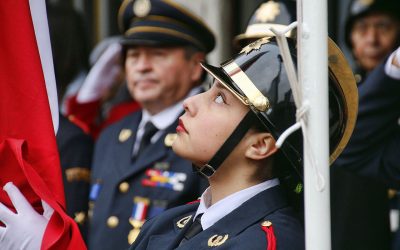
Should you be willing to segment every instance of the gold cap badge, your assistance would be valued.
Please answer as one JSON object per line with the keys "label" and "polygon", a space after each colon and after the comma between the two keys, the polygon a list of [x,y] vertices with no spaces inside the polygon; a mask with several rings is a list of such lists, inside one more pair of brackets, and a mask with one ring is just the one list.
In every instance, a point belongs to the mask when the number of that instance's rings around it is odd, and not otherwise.
{"label": "gold cap badge", "polygon": [[272,1],[268,1],[260,6],[258,10],[256,12],[256,20],[265,23],[269,21],[274,21],[277,15],[278,16],[280,13],[280,7],[279,3]]}
{"label": "gold cap badge", "polygon": [[129,139],[129,138],[132,134],[132,130],[128,129],[122,129],[119,134],[119,140],[120,142],[124,142]]}
{"label": "gold cap badge", "polygon": [[136,0],[133,6],[133,11],[136,16],[140,17],[144,17],[148,15],[151,9],[151,5],[150,0]]}
{"label": "gold cap badge", "polygon": [[263,44],[267,44],[270,40],[270,38],[269,37],[265,37],[263,38],[258,40],[248,45],[242,49],[240,53],[244,53],[248,54],[253,50],[259,50]]}

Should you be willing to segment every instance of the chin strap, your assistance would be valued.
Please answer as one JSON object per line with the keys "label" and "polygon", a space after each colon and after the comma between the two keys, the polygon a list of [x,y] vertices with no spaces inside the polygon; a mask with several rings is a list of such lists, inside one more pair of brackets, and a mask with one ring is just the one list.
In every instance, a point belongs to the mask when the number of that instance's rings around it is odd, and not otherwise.
{"label": "chin strap", "polygon": [[199,168],[194,166],[193,168],[196,172],[205,177],[208,178],[212,176],[227,157],[233,150],[236,146],[242,139],[247,132],[258,120],[258,119],[251,109],[249,111],[242,120],[236,128],[221,147],[215,154],[209,162],[209,163],[204,165]]}

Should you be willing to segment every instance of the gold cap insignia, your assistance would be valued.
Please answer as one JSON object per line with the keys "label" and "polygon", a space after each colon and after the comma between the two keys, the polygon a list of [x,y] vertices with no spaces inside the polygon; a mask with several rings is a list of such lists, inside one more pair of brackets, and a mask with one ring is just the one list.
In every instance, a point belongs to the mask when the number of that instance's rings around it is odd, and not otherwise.
{"label": "gold cap insignia", "polygon": [[272,222],[267,220],[265,222],[264,220],[261,224],[261,226],[265,227],[269,227],[272,226]]}
{"label": "gold cap insignia", "polygon": [[175,133],[171,133],[167,134],[164,140],[164,142],[165,146],[170,147],[171,147],[175,140],[176,140],[177,136],[177,134]]}
{"label": "gold cap insignia", "polygon": [[244,53],[248,54],[253,50],[259,50],[263,44],[265,44],[269,43],[270,39],[269,37],[264,37],[252,43],[251,43],[242,49],[240,53]]}
{"label": "gold cap insignia", "polygon": [[187,216],[179,220],[176,225],[177,225],[178,228],[182,229],[188,222],[192,217],[190,214],[189,216]]}
{"label": "gold cap insignia", "polygon": [[132,134],[132,130],[128,129],[122,129],[119,134],[119,140],[120,142],[124,142],[129,139],[129,138]]}
{"label": "gold cap insignia", "polygon": [[223,235],[225,236],[219,235],[215,235],[209,238],[208,242],[208,246],[211,247],[216,247],[221,245],[225,243],[225,242],[228,238],[229,237],[228,234]]}
{"label": "gold cap insignia", "polygon": [[136,0],[133,6],[133,11],[136,16],[140,17],[144,17],[148,15],[151,9],[151,5],[150,0]]}
{"label": "gold cap insignia", "polygon": [[269,21],[274,21],[277,15],[278,16],[280,13],[280,7],[279,3],[272,1],[268,1],[260,6],[257,10],[255,14],[256,16],[256,20],[261,22],[265,23]]}

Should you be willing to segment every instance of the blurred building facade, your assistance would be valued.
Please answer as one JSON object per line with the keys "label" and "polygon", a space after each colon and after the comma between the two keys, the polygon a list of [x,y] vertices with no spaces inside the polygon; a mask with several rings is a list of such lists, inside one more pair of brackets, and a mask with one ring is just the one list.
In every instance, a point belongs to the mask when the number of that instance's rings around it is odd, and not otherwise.
{"label": "blurred building facade", "polygon": [[[212,63],[218,63],[228,58],[233,51],[232,44],[232,40],[235,35],[242,33],[245,29],[249,18],[258,5],[266,0],[175,0],[188,7],[201,16],[206,20],[217,36],[217,47],[209,56],[208,60]],[[88,30],[91,46],[94,47],[98,42],[107,37],[119,34],[118,21],[117,22],[118,9],[123,0],[47,0],[49,4],[61,4],[65,6],[73,6],[75,9],[83,14]],[[344,44],[344,23],[347,13],[348,6],[350,0],[328,0],[329,35],[334,41],[338,43],[348,57],[351,58],[350,54]]]}

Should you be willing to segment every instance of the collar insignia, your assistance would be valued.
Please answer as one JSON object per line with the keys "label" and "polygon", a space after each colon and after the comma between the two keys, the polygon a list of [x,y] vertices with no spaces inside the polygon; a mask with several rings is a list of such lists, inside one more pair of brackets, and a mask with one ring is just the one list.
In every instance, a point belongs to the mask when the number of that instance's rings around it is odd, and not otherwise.
{"label": "collar insignia", "polygon": [[178,228],[182,229],[189,221],[192,217],[192,215],[188,215],[190,216],[187,216],[179,220],[176,225],[177,225]]}
{"label": "collar insignia", "polygon": [[228,234],[223,235],[225,236],[219,235],[215,235],[209,238],[208,242],[208,246],[211,247],[216,247],[221,245],[225,243],[225,242],[228,238],[229,237]]}

